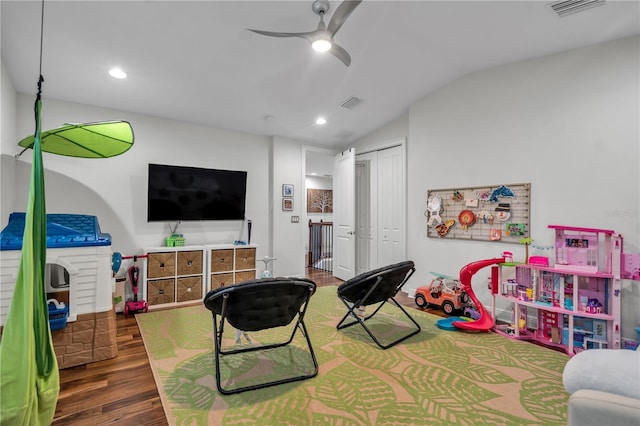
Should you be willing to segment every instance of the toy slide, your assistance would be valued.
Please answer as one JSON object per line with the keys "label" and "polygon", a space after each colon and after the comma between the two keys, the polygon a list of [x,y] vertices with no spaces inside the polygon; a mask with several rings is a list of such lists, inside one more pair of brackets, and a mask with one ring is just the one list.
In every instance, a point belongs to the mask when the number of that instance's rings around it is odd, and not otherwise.
{"label": "toy slide", "polygon": [[474,321],[455,321],[451,324],[458,329],[474,331],[489,331],[494,325],[494,319],[481,302],[477,298],[472,288],[472,276],[479,270],[487,266],[495,264],[505,263],[505,257],[482,260],[470,263],[460,270],[460,281],[462,290],[466,292],[474,303],[481,317]]}

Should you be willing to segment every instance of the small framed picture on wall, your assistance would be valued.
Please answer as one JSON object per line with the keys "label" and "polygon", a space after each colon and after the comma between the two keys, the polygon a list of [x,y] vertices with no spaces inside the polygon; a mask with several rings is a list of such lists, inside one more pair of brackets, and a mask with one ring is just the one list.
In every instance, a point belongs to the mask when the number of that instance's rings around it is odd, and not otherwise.
{"label": "small framed picture on wall", "polygon": [[282,203],[282,210],[285,211],[293,211],[293,198],[283,198]]}
{"label": "small framed picture on wall", "polygon": [[283,184],[282,187],[282,196],[285,197],[293,197],[294,195],[294,185],[292,184]]}

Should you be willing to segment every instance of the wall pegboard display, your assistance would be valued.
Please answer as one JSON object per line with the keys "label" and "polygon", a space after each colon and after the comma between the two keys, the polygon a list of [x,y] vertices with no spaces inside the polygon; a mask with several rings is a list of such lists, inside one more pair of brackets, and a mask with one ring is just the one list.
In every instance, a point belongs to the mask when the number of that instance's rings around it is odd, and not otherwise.
{"label": "wall pegboard display", "polygon": [[504,184],[492,186],[482,186],[427,190],[427,208],[425,212],[428,237],[442,239],[455,239],[489,241],[512,243],[518,243],[523,238],[529,237],[530,221],[530,183],[520,183],[518,184]]}

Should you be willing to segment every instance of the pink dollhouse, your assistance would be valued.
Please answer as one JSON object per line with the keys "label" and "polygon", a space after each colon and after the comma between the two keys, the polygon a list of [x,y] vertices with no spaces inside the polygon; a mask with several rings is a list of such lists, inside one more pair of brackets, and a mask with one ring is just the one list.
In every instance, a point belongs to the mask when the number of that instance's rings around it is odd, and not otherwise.
{"label": "pink dollhouse", "polygon": [[524,264],[513,263],[500,265],[498,281],[503,282],[502,275],[506,268],[515,268],[515,280],[509,279],[509,287],[516,287],[518,292],[492,292],[493,305],[492,310],[495,315],[496,297],[513,301],[513,324],[497,326],[493,330],[512,338],[537,341],[548,346],[560,348],[570,355],[586,349],[599,348],[621,348],[620,325],[620,279],[640,279],[640,255],[623,255],[623,237],[611,230],[554,225],[548,225],[555,235],[555,264],[534,263]]}

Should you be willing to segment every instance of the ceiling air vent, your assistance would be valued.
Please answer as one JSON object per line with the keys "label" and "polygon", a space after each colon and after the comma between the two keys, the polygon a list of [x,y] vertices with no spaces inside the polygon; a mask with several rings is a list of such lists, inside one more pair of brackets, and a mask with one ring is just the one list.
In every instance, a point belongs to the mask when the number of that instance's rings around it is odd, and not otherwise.
{"label": "ceiling air vent", "polygon": [[362,99],[360,99],[354,96],[353,96],[343,101],[339,106],[346,109],[352,109],[358,105],[362,102]]}
{"label": "ceiling air vent", "polygon": [[548,4],[548,6],[558,17],[563,17],[590,9],[594,7],[601,6],[605,4],[605,0],[565,0]]}

